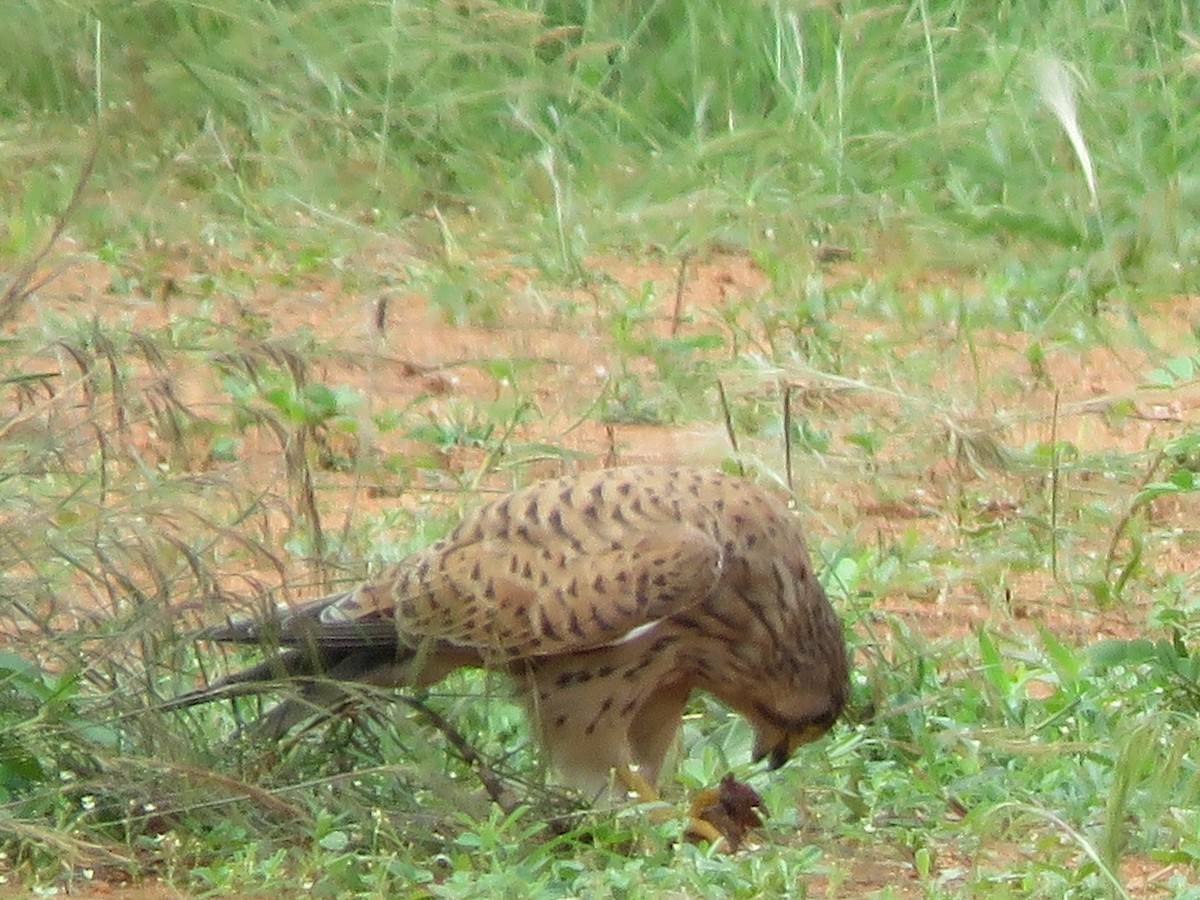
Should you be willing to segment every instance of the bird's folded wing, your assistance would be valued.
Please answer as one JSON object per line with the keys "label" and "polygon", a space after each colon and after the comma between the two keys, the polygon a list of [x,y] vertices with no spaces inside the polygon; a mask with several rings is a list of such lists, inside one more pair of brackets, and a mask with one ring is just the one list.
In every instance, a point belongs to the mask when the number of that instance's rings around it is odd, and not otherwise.
{"label": "bird's folded wing", "polygon": [[483,657],[502,660],[582,650],[618,642],[637,629],[704,601],[715,591],[723,568],[722,548],[707,532],[680,522],[663,522],[625,542],[609,537],[588,542],[521,540],[478,540],[431,547],[321,610],[316,640],[323,644],[327,628],[331,636],[358,626],[376,628],[386,621],[403,642],[437,641],[478,651]]}

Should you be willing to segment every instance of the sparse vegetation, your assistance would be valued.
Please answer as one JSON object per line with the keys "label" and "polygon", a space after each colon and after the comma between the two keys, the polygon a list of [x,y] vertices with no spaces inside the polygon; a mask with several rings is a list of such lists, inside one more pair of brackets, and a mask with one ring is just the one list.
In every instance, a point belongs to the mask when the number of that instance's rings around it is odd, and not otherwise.
{"label": "sparse vegetation", "polygon": [[[479,0],[463,3],[11,0],[0,31],[0,715],[0,892],[169,891],[171,896],[422,896],[1200,897],[1200,611],[1196,402],[1200,183],[1190,174],[1200,141],[1192,100],[1200,67],[1200,20],[1187,2],[984,4],[939,0],[894,4],[663,1],[644,5]],[[678,804],[731,769],[762,793],[771,817],[753,844],[733,855],[679,841],[682,822],[654,823],[640,809],[592,810],[549,780],[505,684],[464,674],[406,702],[365,690],[351,713],[266,752],[237,736],[257,697],[169,714],[157,704],[240,663],[190,637],[204,623],[338,587],[439,537],[476,495],[570,468],[644,459],[721,465],[792,490],[855,648],[855,697],[848,720],[777,774],[750,766],[746,728],[717,703],[696,697],[667,799]]]}

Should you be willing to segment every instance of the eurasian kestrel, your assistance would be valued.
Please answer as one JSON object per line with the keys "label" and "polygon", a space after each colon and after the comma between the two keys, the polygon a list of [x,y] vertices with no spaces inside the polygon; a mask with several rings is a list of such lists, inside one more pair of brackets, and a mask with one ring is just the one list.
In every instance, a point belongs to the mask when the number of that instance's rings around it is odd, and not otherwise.
{"label": "eurasian kestrel", "polygon": [[329,709],[347,698],[336,682],[355,681],[381,686],[427,686],[464,665],[508,671],[524,690],[531,722],[552,762],[568,782],[590,792],[602,792],[616,771],[624,780],[636,766],[642,782],[654,785],[692,690],[707,690],[747,718],[755,730],[754,757],[777,769],[799,745],[825,734],[842,710],[848,695],[848,665],[842,627],[814,574],[800,523],[783,502],[747,480],[712,471],[633,466],[544,481],[495,499],[467,515],[451,534],[349,592],[316,601],[269,623],[235,625],[209,633],[210,639],[247,642],[272,641],[291,648],[281,656],[179,699],[175,706],[201,702],[280,675],[307,680],[300,698],[284,701],[268,714],[262,729],[278,737],[319,708]]}

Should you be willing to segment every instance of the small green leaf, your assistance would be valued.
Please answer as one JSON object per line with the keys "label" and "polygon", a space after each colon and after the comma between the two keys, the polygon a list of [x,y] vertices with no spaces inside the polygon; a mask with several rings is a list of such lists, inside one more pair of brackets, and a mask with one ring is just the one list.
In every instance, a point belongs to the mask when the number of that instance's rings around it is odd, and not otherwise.
{"label": "small green leaf", "polygon": [[1188,469],[1179,469],[1172,473],[1169,480],[1182,491],[1190,492],[1196,490],[1196,473]]}
{"label": "small green leaf", "polygon": [[1155,658],[1157,652],[1154,643],[1145,639],[1126,640],[1112,639],[1097,642],[1088,648],[1088,654],[1093,671],[1102,672],[1117,666],[1126,666],[1142,664]]}
{"label": "small green leaf", "polygon": [[337,414],[339,410],[339,404],[337,396],[329,387],[323,384],[311,384],[305,387],[304,399],[309,421],[318,422]]}
{"label": "small green leaf", "polygon": [[219,462],[232,462],[236,460],[238,456],[238,441],[232,437],[219,437],[214,439],[210,447],[209,455],[211,460]]}
{"label": "small green leaf", "polygon": [[982,670],[985,677],[992,686],[1000,693],[1001,697],[1006,698],[1010,695],[1012,687],[1012,680],[1005,668],[1003,659],[995,643],[985,628],[980,628],[978,637],[983,665]]}
{"label": "small green leaf", "polygon": [[263,398],[283,414],[289,420],[293,422],[301,422],[302,412],[291,391],[279,386],[263,393]]}
{"label": "small green leaf", "polygon": [[40,674],[37,669],[30,661],[15,653],[8,651],[0,651],[0,678],[10,674],[37,678]]}
{"label": "small green leaf", "polygon": [[1060,679],[1065,684],[1074,683],[1079,679],[1082,669],[1081,661],[1072,650],[1060,641],[1052,632],[1045,628],[1040,629],[1042,641]]}
{"label": "small green leaf", "polygon": [[1146,380],[1151,386],[1162,387],[1173,387],[1180,383],[1193,380],[1196,376],[1197,362],[1197,357],[1182,356],[1169,359],[1160,368],[1156,368],[1147,373]]}
{"label": "small green leaf", "polygon": [[1169,360],[1165,363],[1165,367],[1180,381],[1185,381],[1190,380],[1194,377],[1196,368],[1195,361],[1192,357],[1177,357]]}
{"label": "small green leaf", "polygon": [[318,842],[319,846],[326,850],[337,852],[344,851],[349,845],[350,841],[345,832],[338,830],[334,830],[322,837]]}
{"label": "small green leaf", "polygon": [[1146,377],[1146,381],[1149,386],[1166,388],[1173,387],[1176,383],[1175,377],[1169,372],[1161,368],[1156,368],[1147,373]]}

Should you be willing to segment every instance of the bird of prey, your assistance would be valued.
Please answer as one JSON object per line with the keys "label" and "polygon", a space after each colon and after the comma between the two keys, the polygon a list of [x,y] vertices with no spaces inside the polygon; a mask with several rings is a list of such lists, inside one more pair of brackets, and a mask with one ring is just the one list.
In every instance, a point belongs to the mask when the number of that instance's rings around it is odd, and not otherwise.
{"label": "bird of prey", "polygon": [[616,468],[540,482],[499,497],[469,513],[450,534],[350,591],[281,613],[274,621],[229,625],[206,634],[212,640],[273,643],[287,648],[276,658],[176,699],[173,708],[205,702],[282,675],[302,682],[301,694],[269,711],[259,733],[278,738],[319,708],[329,710],[348,698],[337,682],[356,681],[379,686],[431,685],[462,666],[508,671],[523,691],[530,721],[552,763],[567,783],[597,795],[612,785],[614,773],[625,786],[651,795],[691,692],[707,690],[746,718],[755,731],[753,758],[779,768],[799,745],[818,738],[831,727],[846,703],[849,688],[847,655],[842,626],[814,574],[801,525],[781,500],[746,479],[715,471],[648,467]]}

